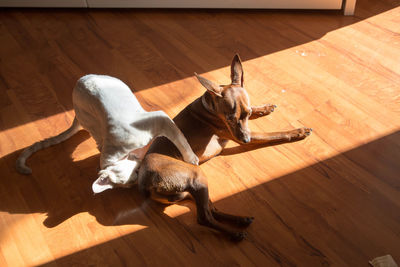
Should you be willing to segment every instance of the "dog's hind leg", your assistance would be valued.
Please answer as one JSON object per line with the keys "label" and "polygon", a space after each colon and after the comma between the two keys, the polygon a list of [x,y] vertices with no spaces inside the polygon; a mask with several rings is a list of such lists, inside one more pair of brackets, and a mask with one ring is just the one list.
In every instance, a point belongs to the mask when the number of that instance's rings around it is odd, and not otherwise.
{"label": "dog's hind leg", "polygon": [[204,183],[196,184],[188,190],[194,198],[196,203],[197,213],[197,220],[199,224],[212,228],[221,232],[227,235],[234,241],[239,241],[243,240],[246,235],[245,232],[230,228],[229,226],[223,224],[216,220],[214,216],[215,213],[210,206],[211,202],[209,199],[208,187]]}
{"label": "dog's hind leg", "polygon": [[200,224],[217,230],[227,235],[234,241],[240,241],[245,237],[245,233],[232,228],[223,224],[217,220],[234,222],[238,225],[244,226],[251,223],[252,218],[229,215],[216,210],[209,199],[207,179],[198,166],[194,166],[173,158],[154,153],[146,155],[140,167],[138,177],[139,190],[146,193],[152,198],[157,201],[166,204],[180,200],[186,196],[185,193],[189,192],[195,201],[197,212],[197,220]]}
{"label": "dog's hind leg", "polygon": [[228,222],[241,227],[246,227],[250,225],[253,221],[254,217],[241,216],[229,214],[220,211],[215,208],[214,204],[210,201],[209,200],[209,205],[213,216],[216,220],[224,222]]}

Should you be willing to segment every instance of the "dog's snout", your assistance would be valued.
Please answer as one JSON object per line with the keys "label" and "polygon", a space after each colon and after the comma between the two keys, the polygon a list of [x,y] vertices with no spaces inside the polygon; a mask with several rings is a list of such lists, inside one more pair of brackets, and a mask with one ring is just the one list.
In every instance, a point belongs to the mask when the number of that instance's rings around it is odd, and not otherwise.
{"label": "dog's snout", "polygon": [[238,141],[245,144],[250,142],[251,140],[251,136],[249,131],[240,123],[237,124],[238,127],[234,128],[233,133],[234,131],[234,135]]}
{"label": "dog's snout", "polygon": [[251,141],[251,137],[249,135],[245,135],[244,137],[243,135],[242,142],[245,143],[249,143]]}

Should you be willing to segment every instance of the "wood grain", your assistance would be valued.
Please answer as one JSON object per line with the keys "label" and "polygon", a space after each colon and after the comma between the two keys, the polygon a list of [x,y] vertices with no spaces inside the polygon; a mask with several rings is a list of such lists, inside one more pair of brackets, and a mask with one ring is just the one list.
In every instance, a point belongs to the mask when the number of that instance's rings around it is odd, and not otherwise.
{"label": "wood grain", "polygon": [[[369,259],[388,254],[400,263],[400,131],[400,9],[398,1],[358,0],[354,17],[346,17],[338,12],[295,11],[163,10],[55,10],[3,9],[0,13],[0,266],[87,266],[279,266],[368,266]],[[238,214],[256,216],[248,231],[248,237],[239,244],[231,243],[219,234],[196,224],[194,203],[187,202],[167,207],[157,205],[139,195],[137,188],[112,190],[95,196],[90,190],[98,169],[99,156],[93,139],[82,131],[63,143],[37,153],[27,162],[33,169],[33,176],[19,176],[14,169],[15,161],[21,150],[36,141],[56,134],[69,127],[73,117],[71,91],[77,79],[87,73],[109,74],[127,82],[146,110],[163,109],[172,117],[204,92],[193,76],[193,71],[222,84],[229,82],[229,65],[235,52],[240,54],[243,61],[246,88],[254,105],[269,103],[279,106],[272,115],[249,123],[253,131],[276,131],[305,126],[314,128],[313,135],[301,142],[265,148],[244,152],[231,143],[224,154],[200,166],[209,178],[210,196],[220,210]]]}

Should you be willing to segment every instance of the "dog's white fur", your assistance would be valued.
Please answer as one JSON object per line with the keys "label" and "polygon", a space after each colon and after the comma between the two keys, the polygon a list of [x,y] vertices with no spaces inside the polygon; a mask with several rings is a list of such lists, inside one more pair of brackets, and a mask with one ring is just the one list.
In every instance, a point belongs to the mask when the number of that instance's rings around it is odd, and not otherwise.
{"label": "dog's white fur", "polygon": [[181,153],[185,161],[194,164],[198,165],[198,158],[193,152],[185,137],[169,117],[162,111],[146,112],[142,107],[128,86],[117,78],[101,75],[87,75],[79,79],[73,91],[73,104],[75,112],[75,118],[71,127],[59,135],[36,143],[24,150],[17,160],[17,170],[22,174],[31,174],[31,169],[25,165],[26,159],[36,151],[61,142],[67,139],[83,128],[87,130],[95,140],[98,148],[101,152],[99,177],[92,185],[93,192],[98,193],[116,186],[128,187],[136,182],[137,176],[136,171],[145,153],[144,148],[152,139],[158,136],[165,136],[175,144]]}

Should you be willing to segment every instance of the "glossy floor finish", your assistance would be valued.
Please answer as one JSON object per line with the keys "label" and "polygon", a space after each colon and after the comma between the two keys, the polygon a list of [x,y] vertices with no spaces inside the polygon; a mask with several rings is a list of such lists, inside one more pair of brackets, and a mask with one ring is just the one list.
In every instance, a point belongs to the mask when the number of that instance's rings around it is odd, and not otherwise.
{"label": "glossy floor finish", "polygon": [[[400,264],[400,0],[358,0],[355,17],[343,17],[340,12],[280,11],[90,10],[0,10],[0,266],[28,266],[45,264],[51,266],[273,266],[278,265],[321,266],[368,266],[368,259],[389,254]],[[313,134],[304,141],[244,152],[233,144],[221,155],[200,166],[209,178],[210,196],[220,210],[256,217],[242,243],[232,243],[221,235],[196,223],[194,206],[191,202],[165,207],[157,205],[141,196],[136,188],[115,190],[93,195],[91,185],[96,176],[99,158],[94,142],[83,130],[66,142],[36,153],[27,163],[33,170],[31,177],[16,174],[14,163],[20,151],[34,142],[61,132],[71,124],[73,116],[71,92],[76,80],[86,73],[106,74],[118,77],[127,83],[147,110],[163,109],[172,117],[204,91],[193,76],[194,71],[222,84],[229,82],[229,64],[236,51],[243,59],[245,84],[253,104],[273,103],[279,107],[270,116],[249,122],[255,131],[277,131],[303,126],[314,128]]]}

